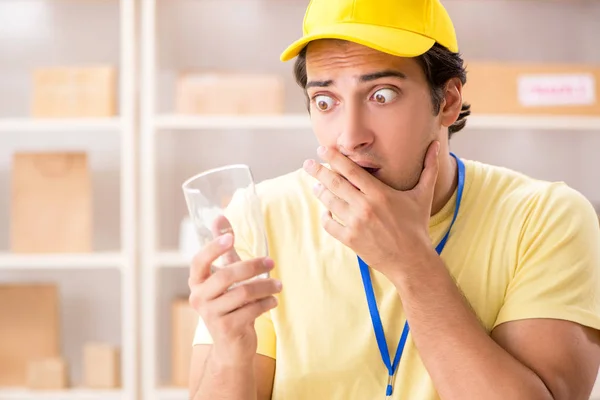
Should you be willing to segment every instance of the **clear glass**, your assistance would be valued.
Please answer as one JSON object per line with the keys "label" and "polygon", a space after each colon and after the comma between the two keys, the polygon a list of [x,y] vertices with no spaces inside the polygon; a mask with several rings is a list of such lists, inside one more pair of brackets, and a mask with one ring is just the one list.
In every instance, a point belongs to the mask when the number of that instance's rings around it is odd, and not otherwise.
{"label": "clear glass", "polygon": [[[237,164],[209,170],[196,175],[185,181],[182,186],[190,217],[196,233],[201,248],[217,237],[233,230],[234,240],[237,232],[244,237],[243,249],[249,254],[240,254],[241,258],[249,257],[256,258],[268,256],[268,246],[260,202],[255,189],[255,183],[250,169],[247,165]],[[234,249],[216,259],[211,268],[211,273],[215,273],[216,269],[226,267],[237,260]],[[265,278],[270,276],[266,273],[256,277]]]}

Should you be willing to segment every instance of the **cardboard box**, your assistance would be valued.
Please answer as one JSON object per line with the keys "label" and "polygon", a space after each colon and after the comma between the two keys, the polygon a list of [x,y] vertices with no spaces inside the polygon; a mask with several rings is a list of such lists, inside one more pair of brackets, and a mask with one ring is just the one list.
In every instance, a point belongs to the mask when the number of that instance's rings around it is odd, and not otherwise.
{"label": "cardboard box", "polygon": [[600,66],[568,64],[467,62],[467,83],[463,89],[463,100],[471,104],[473,114],[551,115],[590,116],[600,116]]}
{"label": "cardboard box", "polygon": [[53,284],[2,284],[0,290],[0,386],[26,386],[28,382],[28,370],[31,363],[37,360],[60,357],[60,336],[59,295],[58,288]]}
{"label": "cardboard box", "polygon": [[171,378],[173,386],[188,387],[190,367],[193,345],[193,341],[199,317],[196,311],[190,306],[187,298],[176,298],[172,303],[172,374]]}
{"label": "cardboard box", "polygon": [[181,74],[177,82],[176,95],[176,112],[180,114],[237,115],[257,115],[282,114],[284,110],[284,85],[282,79],[276,75],[215,72],[211,73],[196,73],[190,72]]}
{"label": "cardboard box", "polygon": [[69,385],[67,364],[65,360],[61,358],[49,358],[47,359],[43,359],[31,361],[28,366],[27,386],[29,389],[40,390],[55,390],[66,389]]}
{"label": "cardboard box", "polygon": [[11,250],[16,253],[54,253],[65,252],[78,253],[92,251],[92,196],[91,180],[86,153],[16,153],[13,158],[11,213]]}
{"label": "cardboard box", "polygon": [[117,347],[101,343],[91,342],[84,345],[83,358],[83,377],[84,386],[97,389],[109,389],[118,388],[120,385],[121,370],[120,365],[120,352]]}
{"label": "cardboard box", "polygon": [[108,66],[100,66],[96,67],[60,67],[40,68],[33,71],[33,86],[32,117],[50,118],[111,117],[117,115],[117,73],[115,68]]}

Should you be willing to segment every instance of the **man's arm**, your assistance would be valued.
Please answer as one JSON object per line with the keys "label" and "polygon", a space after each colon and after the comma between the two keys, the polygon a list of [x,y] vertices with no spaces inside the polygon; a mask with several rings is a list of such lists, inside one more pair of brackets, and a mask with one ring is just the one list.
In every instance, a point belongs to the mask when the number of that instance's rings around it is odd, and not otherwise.
{"label": "man's arm", "polygon": [[272,389],[275,371],[275,360],[257,353],[253,365],[230,367],[220,366],[219,362],[212,357],[212,345],[195,345],[193,349],[190,372],[190,399],[195,400],[209,399],[214,400],[219,399],[256,400],[271,400]]}
{"label": "man's arm", "polygon": [[[428,233],[438,169],[439,142],[433,141],[425,157],[425,166],[417,185],[411,190],[401,191],[390,188],[334,149],[320,149],[319,155],[330,164],[331,170],[309,159],[305,164],[305,170],[319,181],[314,193],[329,211],[323,215],[322,225],[329,234],[356,252],[370,267],[386,276],[396,286],[411,328],[413,339],[436,388],[443,400],[505,400],[575,400],[588,399],[600,361],[598,338],[591,338],[582,325],[600,329],[600,234],[594,209],[584,196],[560,183],[549,185],[535,193],[515,195],[515,205],[525,201],[528,209],[523,213],[523,226],[513,233],[518,235],[518,261],[495,325],[498,329],[490,337],[460,292],[442,260],[434,250]],[[542,338],[540,329],[548,327],[556,330],[545,334],[555,338]],[[576,375],[567,368],[576,363],[583,369]]]}
{"label": "man's arm", "polygon": [[[192,262],[188,284],[190,288],[190,306],[200,314],[193,342],[194,347],[190,368],[189,388],[191,400],[260,400],[270,398],[270,388],[263,383],[273,379],[272,367],[262,359],[258,361],[257,353],[273,355],[272,364],[274,364],[274,334],[267,312],[278,305],[275,296],[282,288],[280,281],[272,278],[256,279],[252,278],[272,270],[274,266],[273,260],[268,258],[255,258],[242,261],[236,252],[230,253],[233,248],[233,235],[228,233],[210,242],[201,249]],[[232,262],[225,268],[220,268],[211,274],[211,266],[217,258],[228,252]],[[255,374],[254,365],[261,365],[260,371]],[[262,394],[269,390],[269,398]],[[261,367],[266,363],[267,367]]]}
{"label": "man's arm", "polygon": [[492,331],[492,336],[495,341],[542,379],[555,399],[589,399],[591,391],[597,378],[600,355],[600,337],[597,331],[568,321],[558,320],[539,319],[508,322],[500,325]]}
{"label": "man's arm", "polygon": [[413,267],[394,282],[400,294],[407,317],[410,322],[414,342],[442,400],[496,400],[587,400],[593,387],[600,362],[600,341],[598,333],[571,322],[545,319],[510,322],[498,326],[490,337],[480,324],[476,316],[456,286],[441,259],[435,254],[422,263]]}

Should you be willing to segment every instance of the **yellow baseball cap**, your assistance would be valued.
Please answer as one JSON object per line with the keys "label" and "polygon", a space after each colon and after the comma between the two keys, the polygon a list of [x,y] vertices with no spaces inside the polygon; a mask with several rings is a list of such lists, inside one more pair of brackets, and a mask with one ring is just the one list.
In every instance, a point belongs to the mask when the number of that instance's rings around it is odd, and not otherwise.
{"label": "yellow baseball cap", "polygon": [[310,41],[321,39],[340,39],[354,42],[390,54],[403,57],[416,57],[426,52],[437,42],[453,52],[458,52],[457,38],[453,24],[446,10],[439,0],[311,0],[306,11],[303,24],[303,37],[291,44],[281,55],[281,61],[287,61],[297,56]]}

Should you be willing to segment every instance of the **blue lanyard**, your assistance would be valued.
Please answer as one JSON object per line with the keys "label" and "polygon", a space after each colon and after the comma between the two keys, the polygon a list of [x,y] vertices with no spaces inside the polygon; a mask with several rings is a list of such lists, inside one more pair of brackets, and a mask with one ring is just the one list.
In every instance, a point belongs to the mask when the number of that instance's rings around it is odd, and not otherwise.
{"label": "blue lanyard", "polygon": [[[405,346],[409,331],[408,321],[406,321],[403,330],[393,364],[390,361],[390,357],[374,293],[368,265],[358,256],[359,264],[368,304],[378,346],[384,363],[388,370],[389,376],[386,391],[386,398],[392,395],[393,389],[393,378]],[[450,153],[456,160],[458,168],[458,182],[456,202],[453,219],[446,233],[436,248],[437,253],[440,254],[444,248],[448,238],[451,229],[456,219],[460,207],[465,181],[465,167],[463,161],[452,153]]]}

